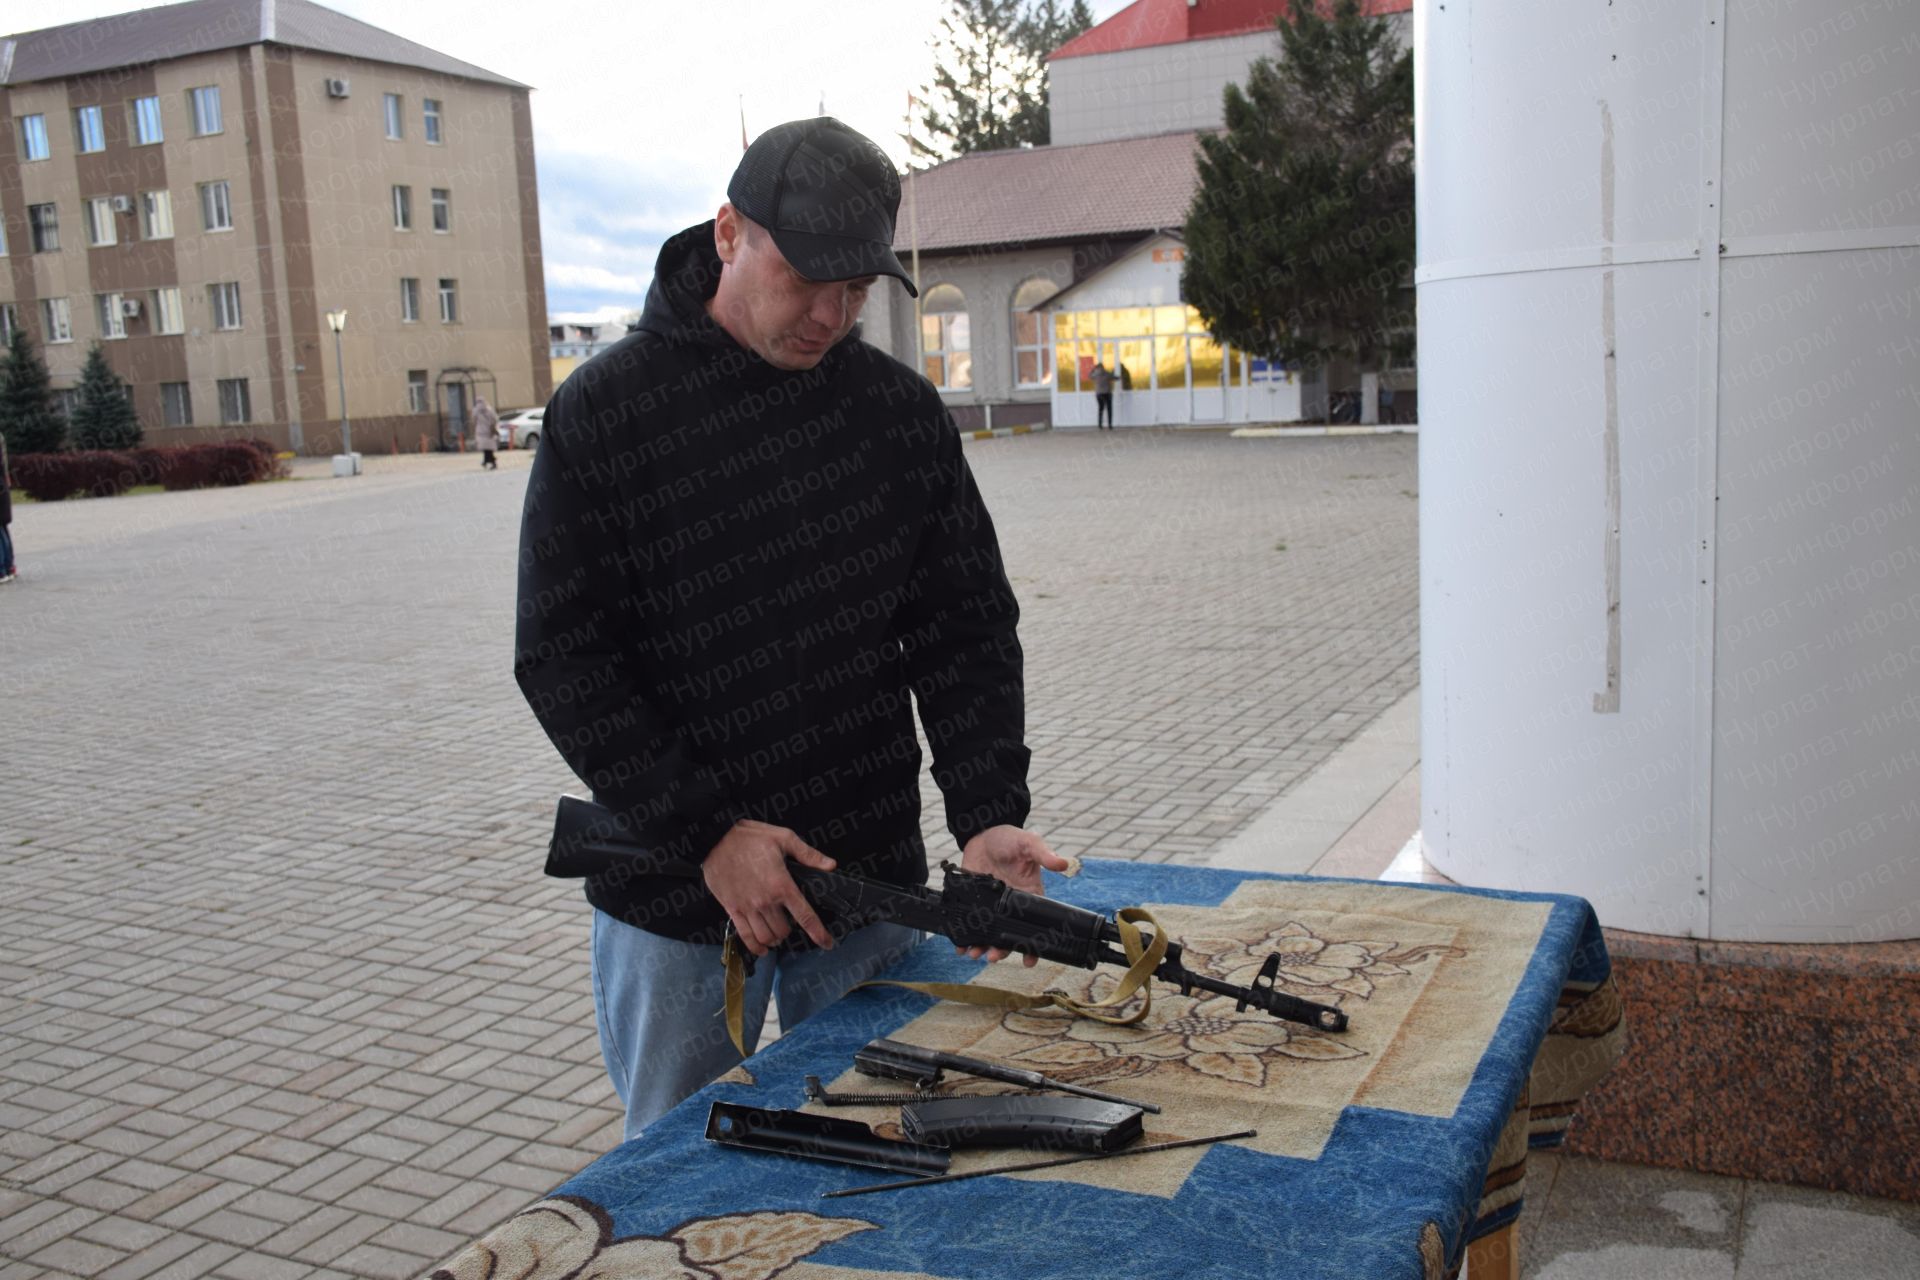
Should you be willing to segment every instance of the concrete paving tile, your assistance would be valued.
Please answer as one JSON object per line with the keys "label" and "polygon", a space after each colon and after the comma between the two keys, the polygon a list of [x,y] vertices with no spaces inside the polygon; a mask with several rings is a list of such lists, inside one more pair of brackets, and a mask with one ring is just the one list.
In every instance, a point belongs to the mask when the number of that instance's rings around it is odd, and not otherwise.
{"label": "concrete paving tile", "polygon": [[1845,1276],[1852,1280],[1910,1280],[1920,1269],[1920,1205],[1749,1181],[1737,1280],[1793,1280],[1805,1276]]}

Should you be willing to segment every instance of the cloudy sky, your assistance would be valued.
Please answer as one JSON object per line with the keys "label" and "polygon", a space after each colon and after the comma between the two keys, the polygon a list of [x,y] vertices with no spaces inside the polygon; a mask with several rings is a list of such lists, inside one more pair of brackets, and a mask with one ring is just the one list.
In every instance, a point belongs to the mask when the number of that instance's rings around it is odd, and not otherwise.
{"label": "cloudy sky", "polygon": [[[738,157],[742,106],[750,135],[774,123],[826,110],[866,133],[904,163],[905,95],[932,76],[931,41],[946,5],[940,0],[557,0],[507,5],[471,0],[325,0],[327,6],[535,87],[532,99],[549,310],[567,312],[639,304],[661,241],[676,230],[712,216]],[[62,0],[58,21],[68,21],[144,7],[126,0]],[[1096,22],[1125,7],[1129,0],[1092,0]]]}

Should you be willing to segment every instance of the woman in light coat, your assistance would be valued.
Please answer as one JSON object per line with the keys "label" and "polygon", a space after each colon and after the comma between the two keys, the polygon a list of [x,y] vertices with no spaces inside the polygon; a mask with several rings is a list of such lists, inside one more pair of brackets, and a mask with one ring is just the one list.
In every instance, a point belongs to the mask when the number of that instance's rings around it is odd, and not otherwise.
{"label": "woman in light coat", "polygon": [[483,454],[482,469],[498,469],[494,451],[498,448],[498,414],[484,397],[476,397],[473,415],[475,431],[476,446]]}

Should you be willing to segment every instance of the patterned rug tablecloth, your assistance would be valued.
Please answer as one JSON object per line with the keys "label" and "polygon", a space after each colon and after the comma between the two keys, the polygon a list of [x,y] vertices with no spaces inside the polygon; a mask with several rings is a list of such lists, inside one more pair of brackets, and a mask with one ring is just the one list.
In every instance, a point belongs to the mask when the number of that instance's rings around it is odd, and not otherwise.
{"label": "patterned rug tablecloth", "polygon": [[[651,1276],[709,1280],[805,1280],[822,1276],[1082,1278],[1092,1274],[1435,1280],[1458,1266],[1467,1242],[1512,1222],[1523,1200],[1527,1148],[1556,1145],[1580,1096],[1616,1059],[1624,1033],[1600,927],[1580,898],[1092,861],[1075,881],[1049,877],[1049,893],[1103,912],[1145,904],[1186,948],[1188,966],[1244,983],[1277,950],[1283,988],[1348,1010],[1351,1030],[1333,1036],[1156,984],[1151,1014],[1137,1027],[1112,1027],[1059,1014],[975,1009],[889,988],[864,988],[797,1028],[434,1272],[451,1280],[603,1280]],[[702,1136],[712,1100],[801,1109],[807,1073],[841,1090],[885,1088],[852,1073],[853,1052],[878,1035],[1019,1064],[1158,1105],[1143,1143],[1257,1128],[1253,1140],[827,1201],[820,1192],[889,1180],[885,1173],[717,1147]],[[887,976],[1103,995],[1117,972],[970,962],[935,938]],[[956,1152],[954,1172],[1032,1158],[1034,1152]],[[831,1108],[897,1138],[897,1109]]]}

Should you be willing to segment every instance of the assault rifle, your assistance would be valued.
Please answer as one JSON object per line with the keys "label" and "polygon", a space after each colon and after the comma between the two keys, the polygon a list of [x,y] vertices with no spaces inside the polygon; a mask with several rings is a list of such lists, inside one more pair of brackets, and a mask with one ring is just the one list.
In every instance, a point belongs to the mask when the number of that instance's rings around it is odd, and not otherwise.
{"label": "assault rifle", "polygon": [[[971,872],[943,861],[943,888],[897,886],[838,871],[822,871],[789,861],[786,867],[835,940],[867,924],[886,921],[941,935],[961,947],[999,948],[1090,970],[1103,964],[1130,967],[1120,926],[1103,914],[1014,888],[990,875]],[[545,874],[571,879],[616,873],[699,878],[697,864],[658,858],[639,843],[623,815],[587,800],[565,795],[560,799]],[[1299,998],[1274,987],[1281,957],[1271,954],[1250,986],[1234,985],[1188,969],[1182,962],[1182,944],[1170,940],[1153,976],[1190,995],[1197,991],[1234,998],[1237,1012],[1252,1006],[1281,1019],[1335,1032],[1347,1030],[1348,1017],[1341,1009]]]}

